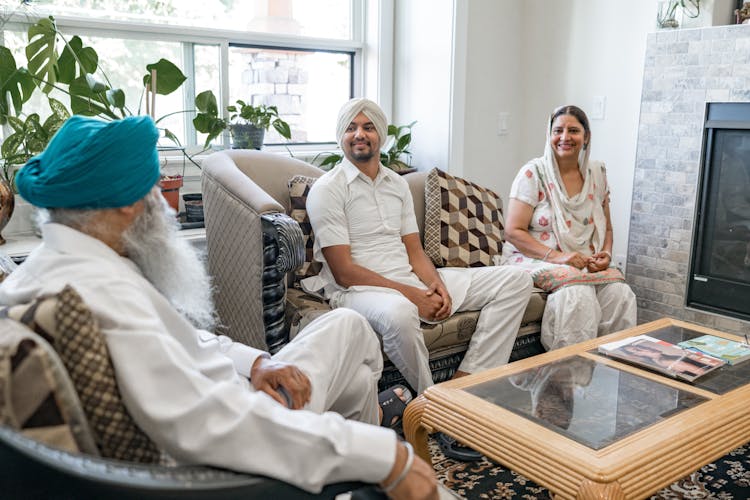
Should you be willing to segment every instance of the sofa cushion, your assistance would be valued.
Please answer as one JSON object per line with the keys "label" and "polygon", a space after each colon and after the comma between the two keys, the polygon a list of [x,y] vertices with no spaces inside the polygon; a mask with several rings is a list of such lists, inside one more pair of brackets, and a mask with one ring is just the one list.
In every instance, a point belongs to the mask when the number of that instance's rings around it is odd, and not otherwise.
{"label": "sofa cushion", "polygon": [[67,371],[79,397],[99,450],[104,457],[139,462],[156,463],[161,461],[161,454],[158,448],[135,423],[122,402],[105,341],[91,312],[74,289],[67,285],[62,291],[54,295],[38,298],[30,303],[8,307],[6,313],[7,317],[22,323],[42,337],[54,347]]}
{"label": "sofa cushion", "polygon": [[310,276],[318,275],[323,264],[314,260],[313,255],[314,235],[306,209],[306,200],[310,189],[312,185],[317,179],[313,177],[298,175],[291,178],[288,183],[290,200],[290,217],[299,223],[302,230],[305,249],[305,262],[294,273],[295,276],[294,283],[297,288],[299,281]]}
{"label": "sofa cushion", "polygon": [[424,246],[427,254],[436,266],[469,267],[492,265],[492,256],[501,254],[504,224],[502,212],[502,202],[497,194],[492,191],[458,177],[452,176],[436,168],[428,174],[425,186],[425,223]]}
{"label": "sofa cushion", "polygon": [[81,452],[95,455],[99,454],[79,399],[63,365],[51,346],[42,338],[23,325],[8,318],[1,318],[0,323],[0,417],[0,424],[20,432],[26,436],[49,446],[71,452]]}

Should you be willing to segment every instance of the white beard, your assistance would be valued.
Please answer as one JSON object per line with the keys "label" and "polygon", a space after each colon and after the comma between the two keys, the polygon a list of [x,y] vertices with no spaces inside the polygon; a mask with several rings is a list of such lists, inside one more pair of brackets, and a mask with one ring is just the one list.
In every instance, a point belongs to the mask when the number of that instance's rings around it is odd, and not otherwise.
{"label": "white beard", "polygon": [[215,310],[211,294],[210,278],[198,251],[189,243],[178,235],[178,227],[174,212],[168,205],[158,190],[152,190],[144,199],[144,210],[123,234],[122,240],[126,254],[140,269],[147,280],[151,282],[156,289],[163,294],[178,311],[189,319],[196,327],[211,330],[216,324]]}

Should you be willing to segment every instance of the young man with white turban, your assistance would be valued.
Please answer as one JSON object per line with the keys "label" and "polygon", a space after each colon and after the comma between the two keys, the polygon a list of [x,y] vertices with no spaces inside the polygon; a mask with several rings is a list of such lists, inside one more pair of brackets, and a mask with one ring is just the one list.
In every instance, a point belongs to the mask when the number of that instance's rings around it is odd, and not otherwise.
{"label": "young man with white turban", "polygon": [[0,286],[0,305],[22,304],[42,295],[58,292],[69,283],[90,307],[104,336],[124,403],[137,424],[172,457],[183,463],[200,463],[269,476],[286,481],[309,491],[319,491],[324,484],[353,479],[383,485],[393,498],[436,498],[436,483],[431,466],[414,456],[390,429],[375,426],[380,419],[375,386],[382,370],[378,340],[365,320],[353,311],[335,311],[310,324],[296,339],[273,356],[193,326],[210,326],[214,317],[208,276],[190,245],[177,236],[174,214],[167,206],[155,184],[159,178],[158,131],[149,117],[132,117],[110,123],[74,115],[63,125],[43,153],[31,159],[19,172],[16,180],[20,195],[47,213],[48,221],[42,225],[43,243]]}
{"label": "young man with white turban", "polygon": [[385,352],[412,387],[420,393],[433,384],[420,321],[439,322],[458,311],[481,310],[476,330],[457,374],[464,375],[507,363],[533,285],[527,274],[510,267],[456,268],[436,269],[423,250],[408,184],[403,178],[380,163],[380,149],[387,135],[387,119],[380,107],[368,99],[352,99],[340,109],[337,127],[337,138],[345,157],[340,164],[319,178],[312,187],[307,198],[307,209],[315,236],[314,255],[323,265],[320,275],[302,281],[307,290],[322,290],[333,306],[352,308],[365,316],[382,339]]}

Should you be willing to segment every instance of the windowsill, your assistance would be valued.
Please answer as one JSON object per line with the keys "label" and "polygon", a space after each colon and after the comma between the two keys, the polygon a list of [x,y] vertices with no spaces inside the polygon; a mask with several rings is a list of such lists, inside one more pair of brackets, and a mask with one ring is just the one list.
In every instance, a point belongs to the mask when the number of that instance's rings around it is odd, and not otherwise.
{"label": "windowsill", "polygon": [[[24,258],[43,241],[33,233],[23,234],[19,233],[5,238],[7,243],[0,245],[0,253],[12,258]],[[205,241],[205,228],[196,228],[194,229],[184,229],[179,231],[179,236],[198,246],[202,245]]]}

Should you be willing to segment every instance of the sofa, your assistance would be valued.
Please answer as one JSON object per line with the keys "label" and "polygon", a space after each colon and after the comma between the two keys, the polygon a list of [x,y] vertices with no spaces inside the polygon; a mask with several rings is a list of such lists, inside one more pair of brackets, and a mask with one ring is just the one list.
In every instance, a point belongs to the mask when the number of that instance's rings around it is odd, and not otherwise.
{"label": "sofa", "polygon": [[[266,477],[203,466],[177,465],[156,446],[136,425],[122,402],[103,338],[92,314],[73,288],[69,286],[56,294],[35,299],[27,304],[0,308],[0,464],[0,482],[3,498],[49,498],[70,499],[129,498],[136,499],[167,498],[280,498],[284,499],[333,498],[340,493],[354,491],[352,498],[385,498],[374,486],[355,482],[327,485],[320,494],[311,494],[287,483]],[[0,268],[0,282],[4,274]]]}
{"label": "sofa", "polygon": [[[231,150],[212,154],[203,161],[203,193],[209,270],[214,280],[216,303],[220,319],[230,337],[273,351],[279,348],[314,318],[331,309],[321,297],[302,291],[298,280],[314,269],[309,225],[303,206],[305,192],[296,192],[290,181],[300,190],[323,174],[322,170],[296,159],[263,151]],[[478,318],[479,312],[460,313],[437,325],[422,325],[434,380],[438,383],[453,376],[466,351]],[[511,356],[512,361],[543,352],[540,340],[540,327],[546,296],[541,290],[535,290],[524,315]],[[426,205],[425,191],[429,173],[418,171],[403,176],[410,186],[421,236],[425,235]],[[386,358],[380,389],[405,381],[401,375]]]}

